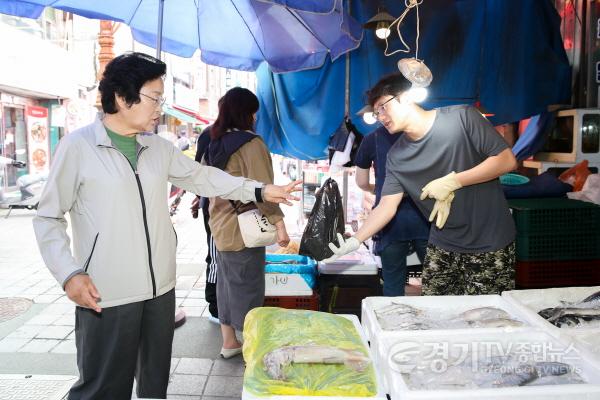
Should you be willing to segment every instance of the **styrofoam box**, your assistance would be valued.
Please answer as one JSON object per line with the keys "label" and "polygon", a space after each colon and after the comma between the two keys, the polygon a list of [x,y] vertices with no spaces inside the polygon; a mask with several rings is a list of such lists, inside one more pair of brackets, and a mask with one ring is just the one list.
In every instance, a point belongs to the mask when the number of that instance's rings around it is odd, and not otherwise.
{"label": "styrofoam box", "polygon": [[[377,370],[376,366],[374,364],[374,374],[377,382],[378,392],[376,396],[368,397],[349,397],[327,396],[292,396],[278,395],[262,397],[256,396],[248,392],[243,387],[242,396],[242,400],[258,400],[262,399],[279,400],[301,400],[309,398],[312,400],[363,400],[367,399],[372,400],[387,400],[387,398],[381,382],[380,374]],[[365,347],[369,353],[371,360],[373,360],[373,350],[368,345],[363,329],[357,316],[348,314],[340,314],[338,315],[349,319],[353,323],[362,340]]]}
{"label": "styrofoam box", "polygon": [[575,344],[577,348],[582,350],[582,353],[587,354],[592,358],[592,362],[594,362],[600,365],[600,329],[593,330],[588,330],[584,332],[573,332],[566,336],[571,338]]}
{"label": "styrofoam box", "polygon": [[299,274],[271,273],[265,273],[265,296],[310,296],[313,294],[313,290],[309,286],[302,276]]}
{"label": "styrofoam box", "polygon": [[[364,328],[366,337],[370,342],[372,348],[377,348],[378,341],[385,337],[402,337],[416,334],[424,336],[434,335],[471,333],[475,330],[480,333],[495,332],[508,333],[531,329],[531,326],[525,314],[513,306],[498,295],[480,295],[478,296],[412,296],[390,297],[368,297],[362,300],[361,320]],[[455,316],[462,312],[479,307],[495,307],[506,311],[511,317],[526,324],[521,327],[493,328],[436,329],[426,330],[382,330],[374,311],[393,302],[410,305],[428,312],[440,313],[449,317]],[[384,367],[384,360],[378,359],[378,353],[375,353],[375,364]],[[388,390],[389,386],[384,375],[383,381],[384,387]]]}
{"label": "styrofoam box", "polygon": [[[515,399],[538,400],[573,400],[573,396],[577,395],[577,400],[600,399],[600,368],[584,358],[574,349],[569,350],[568,344],[562,342],[547,333],[537,329],[524,330],[510,334],[473,331],[468,334],[444,334],[437,336],[424,336],[414,330],[412,336],[405,336],[401,338],[387,337],[380,339],[378,346],[379,357],[385,358],[386,362],[385,374],[390,385],[390,395],[392,400],[444,400],[473,399],[484,400]],[[539,349],[561,349],[565,356],[557,361],[564,362],[574,367],[582,378],[589,383],[581,384],[568,384],[477,389],[431,390],[415,390],[408,387],[404,376],[395,369],[388,358],[389,351],[394,351],[394,346],[403,341],[403,347],[409,342],[420,348],[425,345],[428,350],[434,345],[443,346],[447,344],[448,348],[456,352],[456,348],[481,349],[492,344],[497,345],[504,351],[508,351],[510,345],[513,350],[523,346]],[[554,361],[548,356],[545,361]]]}
{"label": "styrofoam box", "polygon": [[539,311],[546,308],[559,306],[562,302],[578,302],[592,294],[600,290],[600,286],[593,286],[591,287],[571,287],[506,291],[502,293],[502,297],[517,309],[521,310],[532,324],[538,326],[552,335],[564,341],[568,341],[573,342],[577,349],[582,350],[583,357],[586,357],[593,363],[600,366],[600,328],[586,327],[583,325],[577,328],[560,328],[552,324],[542,317],[538,315]]}
{"label": "styrofoam box", "polygon": [[355,252],[347,256],[341,257],[332,263],[327,263],[319,262],[318,267],[320,274],[341,275],[376,275],[378,272],[379,265],[373,254],[366,252]]}
{"label": "styrofoam box", "polygon": [[583,326],[576,328],[559,328],[549,322],[537,314],[540,310],[551,307],[556,307],[561,305],[561,301],[566,302],[578,302],[596,292],[600,291],[600,286],[593,286],[591,287],[572,287],[541,289],[517,290],[503,292],[502,297],[517,309],[521,310],[526,316],[531,323],[546,329],[552,334],[556,336],[560,336],[564,334],[569,334],[595,331],[600,332],[598,328],[592,328]]}

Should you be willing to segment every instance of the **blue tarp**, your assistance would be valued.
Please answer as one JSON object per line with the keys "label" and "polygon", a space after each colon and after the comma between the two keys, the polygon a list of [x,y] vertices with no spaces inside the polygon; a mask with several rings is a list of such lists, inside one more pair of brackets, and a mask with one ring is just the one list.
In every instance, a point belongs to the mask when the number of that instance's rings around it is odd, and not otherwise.
{"label": "blue tarp", "polygon": [[[545,111],[550,104],[570,104],[571,72],[560,34],[560,18],[550,0],[426,0],[420,7],[421,29],[419,55],[431,69],[434,77],[425,108],[454,104],[481,102],[485,108],[496,115],[489,120],[495,125],[517,121]],[[345,56],[332,63],[325,63],[320,69],[286,74],[273,74],[264,65],[257,70],[260,107],[257,128],[273,152],[303,159],[325,159],[329,137],[344,120]],[[416,17],[413,10],[405,20],[402,29],[403,36],[413,50],[412,54],[398,53],[390,57],[383,57],[384,41],[376,40],[372,31],[367,31],[359,48],[350,53],[350,111],[352,120],[363,134],[376,128],[365,124],[355,113],[365,105],[364,92],[386,74],[398,71],[396,64],[400,58],[414,55]],[[363,24],[376,13],[378,2],[352,1],[351,15]],[[404,1],[389,0],[384,2],[390,14],[398,16],[404,11]],[[396,49],[402,47],[395,32],[389,48]]]}

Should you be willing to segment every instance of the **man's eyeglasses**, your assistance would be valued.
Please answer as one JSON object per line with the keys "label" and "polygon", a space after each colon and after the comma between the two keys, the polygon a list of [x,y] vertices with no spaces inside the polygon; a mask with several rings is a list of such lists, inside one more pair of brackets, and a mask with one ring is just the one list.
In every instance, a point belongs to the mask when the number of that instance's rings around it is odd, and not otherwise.
{"label": "man's eyeglasses", "polygon": [[154,101],[157,106],[161,106],[165,104],[166,98],[162,97],[163,96],[155,98],[153,97],[140,92],[139,94]]}
{"label": "man's eyeglasses", "polygon": [[382,113],[386,111],[385,108],[386,105],[391,101],[395,99],[396,99],[397,96],[394,96],[383,103],[373,111],[373,115],[377,120],[381,114]]}

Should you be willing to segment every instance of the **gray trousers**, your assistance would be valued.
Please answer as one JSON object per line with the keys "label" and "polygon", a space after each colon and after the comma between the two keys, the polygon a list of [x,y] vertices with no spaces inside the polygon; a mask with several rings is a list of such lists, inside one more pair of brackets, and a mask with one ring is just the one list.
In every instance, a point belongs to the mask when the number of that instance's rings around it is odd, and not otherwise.
{"label": "gray trousers", "polygon": [[165,294],[154,299],[102,309],[101,314],[89,309],[77,307],[75,327],[79,379],[70,390],[68,400],[110,399],[115,400],[131,398],[134,375],[137,383],[137,396],[141,398],[165,398],[168,385],[174,327],[175,291],[171,290]]}
{"label": "gray trousers", "polygon": [[246,248],[240,251],[217,251],[217,296],[219,319],[222,324],[231,326],[238,331],[242,331],[246,314],[254,308],[263,306],[265,289],[265,246],[256,248]]}

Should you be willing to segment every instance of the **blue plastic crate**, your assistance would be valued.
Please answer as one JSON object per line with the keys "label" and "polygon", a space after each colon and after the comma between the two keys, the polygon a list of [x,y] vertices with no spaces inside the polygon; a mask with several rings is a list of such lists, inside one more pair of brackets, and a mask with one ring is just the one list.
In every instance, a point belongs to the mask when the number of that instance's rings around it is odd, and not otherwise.
{"label": "blue plastic crate", "polygon": [[314,288],[316,282],[317,268],[317,262],[313,259],[307,256],[291,254],[266,254],[266,260],[265,273],[299,274],[307,283],[310,288]]}

